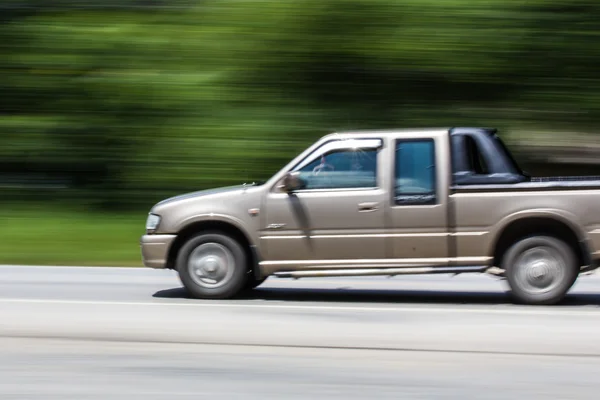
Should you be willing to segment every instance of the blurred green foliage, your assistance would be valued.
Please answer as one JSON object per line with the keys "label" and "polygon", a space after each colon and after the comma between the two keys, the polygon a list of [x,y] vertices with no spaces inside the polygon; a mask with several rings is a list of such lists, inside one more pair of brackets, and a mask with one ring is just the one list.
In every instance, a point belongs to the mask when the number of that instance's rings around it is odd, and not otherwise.
{"label": "blurred green foliage", "polygon": [[[473,125],[479,126],[584,129],[600,122],[600,1],[512,0],[311,0],[273,1],[261,0],[81,1],[3,0],[0,6],[0,172],[5,200],[55,199],[100,207],[129,206],[147,208],[162,197],[179,192],[267,178],[312,141],[334,130],[374,128]],[[31,191],[21,183],[35,179],[37,185],[57,185]]]}
{"label": "blurred green foliage", "polygon": [[77,208],[48,207],[46,203],[40,207],[32,204],[26,207],[21,205],[0,208],[0,219],[2,223],[0,231],[0,264],[104,266],[142,266],[139,244],[139,238],[144,232],[145,215],[141,213],[91,213],[85,207]]}

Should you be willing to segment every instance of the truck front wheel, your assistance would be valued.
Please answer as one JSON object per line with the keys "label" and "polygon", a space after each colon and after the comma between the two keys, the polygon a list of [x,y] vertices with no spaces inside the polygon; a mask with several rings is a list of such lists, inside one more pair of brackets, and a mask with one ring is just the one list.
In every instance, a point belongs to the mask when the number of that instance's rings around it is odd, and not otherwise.
{"label": "truck front wheel", "polygon": [[251,276],[249,276],[244,288],[246,290],[250,290],[254,289],[262,284],[267,278],[256,279],[255,277]]}
{"label": "truck front wheel", "polygon": [[194,298],[209,299],[221,299],[234,297],[244,288],[247,278],[246,255],[240,244],[229,236],[216,232],[211,232],[194,236],[183,245],[178,254],[176,264],[180,279],[187,290]]}
{"label": "truck front wheel", "polygon": [[563,300],[567,293],[574,283],[578,274],[577,258],[572,248],[566,243],[558,238],[547,236],[531,236],[520,240],[513,244],[504,255],[502,265],[506,272],[506,276],[510,287],[512,296],[517,302],[532,305],[548,305],[555,304]]}

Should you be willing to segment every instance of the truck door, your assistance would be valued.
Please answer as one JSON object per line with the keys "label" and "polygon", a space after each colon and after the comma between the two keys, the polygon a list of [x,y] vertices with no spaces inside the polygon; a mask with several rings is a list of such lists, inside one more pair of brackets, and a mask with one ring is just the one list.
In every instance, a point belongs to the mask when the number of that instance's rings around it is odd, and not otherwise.
{"label": "truck door", "polygon": [[392,200],[390,206],[388,226],[388,243],[390,243],[390,256],[401,265],[410,266],[423,265],[432,266],[449,264],[448,227],[448,190],[446,165],[448,157],[448,136],[440,136],[433,137],[398,138],[392,143],[393,165],[391,184]]}
{"label": "truck door", "polygon": [[386,171],[381,168],[383,140],[370,139],[334,139],[323,144],[292,169],[306,184],[305,188],[292,194],[285,193],[274,188],[267,194],[265,202],[265,215],[260,237],[264,258],[264,264],[275,270],[287,267],[300,268],[315,266],[322,267],[359,267],[370,261],[386,258],[385,220],[384,216],[388,192],[383,185]]}

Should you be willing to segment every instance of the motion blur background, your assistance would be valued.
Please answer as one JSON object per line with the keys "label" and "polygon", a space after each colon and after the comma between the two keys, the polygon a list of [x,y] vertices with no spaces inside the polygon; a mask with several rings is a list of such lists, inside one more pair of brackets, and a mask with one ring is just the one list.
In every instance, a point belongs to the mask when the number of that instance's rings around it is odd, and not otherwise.
{"label": "motion blur background", "polygon": [[188,191],[265,179],[317,138],[334,130],[450,126],[497,126],[520,163],[532,174],[599,174],[596,146],[600,109],[600,1],[514,0],[319,0],[270,1],[248,0],[1,0],[0,11],[0,263],[47,264],[141,265],[137,243],[149,208],[164,197]]}

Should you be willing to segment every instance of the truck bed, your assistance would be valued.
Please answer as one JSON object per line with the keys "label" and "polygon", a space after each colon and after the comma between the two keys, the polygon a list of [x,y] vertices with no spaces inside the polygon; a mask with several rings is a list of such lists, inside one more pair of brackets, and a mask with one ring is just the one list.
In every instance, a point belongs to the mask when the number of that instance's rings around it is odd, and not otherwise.
{"label": "truck bed", "polygon": [[531,191],[554,190],[600,190],[600,176],[557,176],[555,177],[533,177],[528,181],[517,183],[495,184],[469,184],[465,185],[457,184],[453,185],[451,189],[455,192],[469,192],[473,191],[480,192],[507,191]]}
{"label": "truck bed", "polygon": [[600,176],[552,176],[550,177],[532,177],[530,182],[600,182]]}

